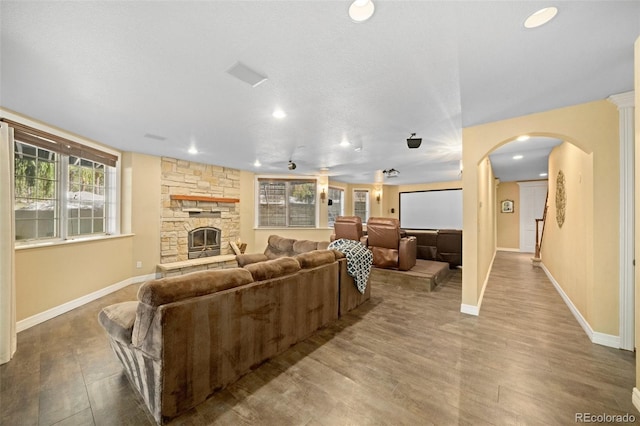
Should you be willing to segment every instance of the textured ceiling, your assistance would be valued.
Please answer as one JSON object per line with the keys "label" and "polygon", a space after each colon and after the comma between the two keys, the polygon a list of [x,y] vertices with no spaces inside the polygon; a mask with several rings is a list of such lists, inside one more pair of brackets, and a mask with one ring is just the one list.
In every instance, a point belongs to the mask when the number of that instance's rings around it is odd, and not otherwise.
{"label": "textured ceiling", "polygon": [[[549,25],[529,31],[522,26],[525,17],[549,3],[536,2],[375,1],[377,11],[369,21],[357,25],[346,16],[350,1],[262,1],[12,2],[0,2],[1,48],[0,102],[1,106],[123,150],[194,160],[186,151],[193,145],[200,151],[195,160],[268,174],[287,172],[289,158],[298,164],[295,174],[314,175],[327,166],[333,179],[355,183],[374,183],[376,170],[395,168],[401,173],[392,183],[415,183],[458,179],[462,127],[604,98],[633,89],[633,43],[640,34],[640,1],[555,1],[560,13]],[[225,72],[239,61],[269,78],[254,88]],[[423,139],[421,148],[409,150],[404,140],[413,132]],[[287,118],[278,121],[270,115],[278,107],[287,112]],[[352,144],[348,147],[339,146],[344,138]],[[148,138],[145,133],[167,139]]]}

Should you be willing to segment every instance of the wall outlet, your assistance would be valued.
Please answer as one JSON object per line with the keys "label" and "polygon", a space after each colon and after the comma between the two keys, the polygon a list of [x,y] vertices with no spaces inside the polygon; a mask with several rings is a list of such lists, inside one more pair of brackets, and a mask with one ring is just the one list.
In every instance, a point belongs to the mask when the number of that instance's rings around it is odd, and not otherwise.
{"label": "wall outlet", "polygon": [[142,261],[137,261],[136,264],[136,268],[142,268]]}

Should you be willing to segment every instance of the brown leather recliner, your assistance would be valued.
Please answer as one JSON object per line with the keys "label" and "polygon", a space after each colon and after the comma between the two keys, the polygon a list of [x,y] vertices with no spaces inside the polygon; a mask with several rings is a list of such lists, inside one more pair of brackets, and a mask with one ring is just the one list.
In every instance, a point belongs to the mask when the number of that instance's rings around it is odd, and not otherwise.
{"label": "brown leather recliner", "polygon": [[330,240],[332,241],[343,238],[351,240],[360,241],[363,235],[363,230],[361,218],[358,216],[338,216],[335,221],[334,226],[334,233],[330,236]]}
{"label": "brown leather recliner", "polygon": [[373,254],[373,265],[380,268],[396,268],[403,271],[409,270],[416,264],[417,244],[416,237],[401,237],[400,227],[398,219],[392,218],[372,218],[367,221],[367,245],[371,250]]}
{"label": "brown leather recliner", "polygon": [[437,237],[437,261],[448,262],[451,268],[454,268],[462,264],[462,230],[439,230]]}

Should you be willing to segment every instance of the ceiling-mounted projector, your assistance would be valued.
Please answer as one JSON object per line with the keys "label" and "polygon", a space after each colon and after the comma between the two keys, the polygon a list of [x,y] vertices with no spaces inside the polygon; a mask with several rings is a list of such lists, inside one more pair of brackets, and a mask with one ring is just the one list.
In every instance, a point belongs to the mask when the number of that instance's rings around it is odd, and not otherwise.
{"label": "ceiling-mounted projector", "polygon": [[389,169],[383,170],[383,174],[388,178],[396,177],[399,175],[399,171],[393,168]]}
{"label": "ceiling-mounted projector", "polygon": [[290,170],[295,170],[297,166],[296,165],[295,163],[290,160],[289,159],[288,168]]}
{"label": "ceiling-mounted projector", "polygon": [[406,140],[409,148],[412,149],[420,147],[422,140],[422,138],[414,138],[416,134],[417,133],[412,133],[408,139]]}

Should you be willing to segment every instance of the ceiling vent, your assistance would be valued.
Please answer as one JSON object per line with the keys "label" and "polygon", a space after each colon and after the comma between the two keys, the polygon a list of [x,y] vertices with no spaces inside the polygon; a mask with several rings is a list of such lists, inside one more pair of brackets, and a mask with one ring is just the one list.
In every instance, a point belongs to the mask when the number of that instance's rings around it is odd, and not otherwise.
{"label": "ceiling vent", "polygon": [[267,77],[251,69],[241,62],[238,62],[230,68],[227,73],[248,84],[252,86],[252,87],[256,87],[263,82],[267,80]]}
{"label": "ceiling vent", "polygon": [[158,135],[149,133],[147,133],[143,135],[146,138],[155,140],[160,141],[165,141],[167,138],[163,136]]}

